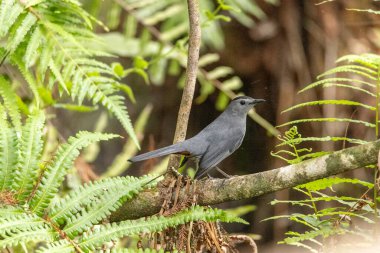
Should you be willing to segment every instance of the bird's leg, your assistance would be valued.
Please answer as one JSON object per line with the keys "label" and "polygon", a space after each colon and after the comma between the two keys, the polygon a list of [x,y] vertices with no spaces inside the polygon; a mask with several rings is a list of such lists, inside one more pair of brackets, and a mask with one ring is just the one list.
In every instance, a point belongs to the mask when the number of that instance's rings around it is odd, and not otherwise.
{"label": "bird's leg", "polygon": [[226,178],[231,178],[232,176],[226,173],[218,167],[216,165],[215,167],[219,173],[220,173]]}

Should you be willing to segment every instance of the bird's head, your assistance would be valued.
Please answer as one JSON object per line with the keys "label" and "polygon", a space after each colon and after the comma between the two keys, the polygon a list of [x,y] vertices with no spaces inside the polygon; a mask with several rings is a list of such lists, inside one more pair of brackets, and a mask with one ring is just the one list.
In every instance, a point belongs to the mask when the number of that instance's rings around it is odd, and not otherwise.
{"label": "bird's head", "polygon": [[254,106],[265,101],[264,99],[255,99],[248,96],[238,96],[232,100],[229,106],[234,112],[245,114],[249,112]]}

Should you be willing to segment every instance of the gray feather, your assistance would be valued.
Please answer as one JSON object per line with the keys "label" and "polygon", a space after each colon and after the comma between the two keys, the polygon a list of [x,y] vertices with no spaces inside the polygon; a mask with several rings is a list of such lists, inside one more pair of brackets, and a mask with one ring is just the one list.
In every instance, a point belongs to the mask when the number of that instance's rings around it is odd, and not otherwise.
{"label": "gray feather", "polygon": [[132,162],[136,162],[145,160],[149,159],[177,153],[182,153],[186,151],[182,146],[182,143],[179,143],[175,144],[165,147],[149,152],[138,155],[129,159],[128,161]]}

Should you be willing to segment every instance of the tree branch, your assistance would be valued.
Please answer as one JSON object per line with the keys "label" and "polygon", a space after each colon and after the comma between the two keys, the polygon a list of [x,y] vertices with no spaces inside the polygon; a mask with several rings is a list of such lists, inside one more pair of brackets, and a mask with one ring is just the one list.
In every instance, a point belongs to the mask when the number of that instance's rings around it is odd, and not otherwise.
{"label": "tree branch", "polygon": [[[199,9],[199,5],[198,0],[187,0],[188,5],[189,25],[190,23],[189,32],[189,39],[188,54],[186,74],[185,84],[182,96],[182,98],[177,120],[176,129],[174,139],[174,143],[185,140],[187,130],[188,122],[192,104],[197,76],[199,55],[201,40],[201,30]],[[172,155],[169,161],[168,168],[171,167],[177,168],[179,164],[179,158]]]}
{"label": "tree branch", "polygon": [[[318,179],[327,177],[376,163],[380,146],[380,140],[377,141],[345,149],[317,158],[305,161],[295,165],[291,165],[268,171],[242,176],[237,176],[226,180],[222,179],[216,179],[201,181],[197,182],[198,205],[211,205],[229,201],[246,199],[295,186]],[[159,211],[163,201],[163,198],[157,189],[152,189],[138,195],[135,199],[126,203],[117,211],[112,215],[111,220],[116,221],[131,219],[152,215]]]}

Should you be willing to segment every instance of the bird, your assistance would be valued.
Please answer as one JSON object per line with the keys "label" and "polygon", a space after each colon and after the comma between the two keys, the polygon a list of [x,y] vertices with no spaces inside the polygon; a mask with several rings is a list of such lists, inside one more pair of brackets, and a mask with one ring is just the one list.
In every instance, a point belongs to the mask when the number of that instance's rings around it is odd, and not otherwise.
{"label": "bird", "polygon": [[216,167],[219,163],[239,148],[244,138],[246,130],[246,120],[248,112],[256,105],[266,101],[263,99],[255,99],[248,96],[239,96],[234,98],[222,113],[212,122],[197,134],[191,138],[168,146],[132,157],[127,161],[132,162],[136,162],[172,154],[178,154],[183,155],[187,158],[191,158],[197,160],[197,170],[194,178],[198,179],[208,174],[211,169],[216,168],[220,171],[220,169]]}

